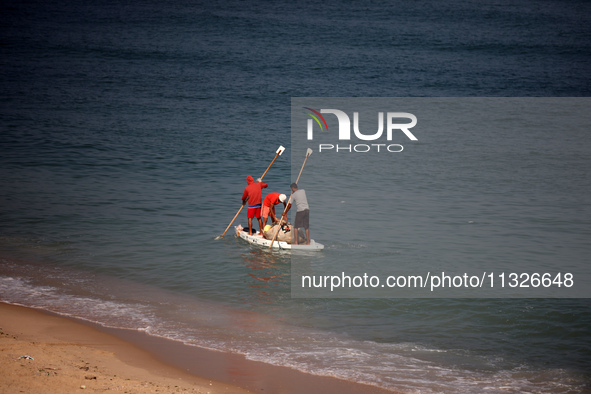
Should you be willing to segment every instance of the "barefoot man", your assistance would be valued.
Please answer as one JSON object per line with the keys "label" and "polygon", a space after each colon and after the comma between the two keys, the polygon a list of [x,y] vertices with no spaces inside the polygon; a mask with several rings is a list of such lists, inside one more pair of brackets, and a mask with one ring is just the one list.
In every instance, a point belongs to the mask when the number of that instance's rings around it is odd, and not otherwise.
{"label": "barefoot man", "polygon": [[262,216],[263,226],[265,226],[268,218],[270,215],[272,220],[272,224],[278,221],[275,211],[275,205],[283,202],[284,210],[286,206],[285,200],[287,195],[278,193],[269,193],[263,201],[262,206]]}
{"label": "barefoot man", "polygon": [[261,199],[262,189],[267,187],[267,184],[259,180],[255,183],[252,176],[248,175],[246,179],[248,184],[245,188],[242,198],[242,205],[246,205],[247,199],[249,204],[247,215],[249,227],[249,235],[252,235],[253,231],[252,222],[255,217],[257,218],[259,223],[260,229],[260,234],[262,235],[263,226],[261,218]]}
{"label": "barefoot man", "polygon": [[306,237],[306,245],[310,245],[309,226],[309,206],[307,200],[306,194],[304,189],[298,189],[297,183],[292,183],[291,186],[292,193],[291,198],[291,203],[287,207],[284,214],[285,218],[287,213],[291,207],[292,203],[296,205],[296,214],[294,227],[296,231],[294,243],[297,245],[299,240],[299,229],[303,227],[305,229]]}

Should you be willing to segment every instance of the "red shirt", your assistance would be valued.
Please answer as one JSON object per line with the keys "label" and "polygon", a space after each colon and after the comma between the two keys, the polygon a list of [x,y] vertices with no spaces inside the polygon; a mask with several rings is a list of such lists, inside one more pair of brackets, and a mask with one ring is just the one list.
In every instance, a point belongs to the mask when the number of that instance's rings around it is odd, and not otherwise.
{"label": "red shirt", "polygon": [[263,201],[263,205],[269,207],[271,207],[280,203],[279,197],[282,193],[269,193],[265,198]]}
{"label": "red shirt", "polygon": [[247,179],[248,186],[245,187],[244,192],[242,197],[243,203],[248,198],[249,207],[261,204],[261,199],[262,189],[268,187],[267,183],[261,182],[254,182],[254,179],[249,175]]}

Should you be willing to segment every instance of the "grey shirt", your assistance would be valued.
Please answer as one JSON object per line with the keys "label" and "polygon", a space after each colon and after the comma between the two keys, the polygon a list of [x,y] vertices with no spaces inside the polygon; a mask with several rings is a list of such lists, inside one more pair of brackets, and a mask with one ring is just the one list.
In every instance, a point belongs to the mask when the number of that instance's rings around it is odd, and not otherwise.
{"label": "grey shirt", "polygon": [[303,211],[307,209],[309,209],[309,207],[305,191],[304,189],[298,189],[297,191],[293,193],[291,197],[292,199],[292,205],[296,204],[296,209],[298,212]]}

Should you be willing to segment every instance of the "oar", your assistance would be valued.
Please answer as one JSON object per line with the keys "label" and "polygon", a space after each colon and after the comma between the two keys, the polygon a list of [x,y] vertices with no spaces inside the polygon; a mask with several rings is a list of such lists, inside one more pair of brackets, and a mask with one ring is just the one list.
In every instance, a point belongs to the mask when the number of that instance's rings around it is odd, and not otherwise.
{"label": "oar", "polygon": [[[280,146],[276,152],[276,154],[274,158],[269,165],[263,174],[260,178],[262,182],[262,180],[278,156],[279,156],[284,152],[285,148],[286,147]],[[215,239],[219,239],[224,237],[225,234],[233,223],[237,217],[239,215],[245,204],[243,204],[238,211],[228,226],[225,230],[222,235],[216,237]]]}
{"label": "oar", "polygon": [[[283,213],[281,216],[279,223],[278,228],[274,235],[271,243],[269,247],[269,249],[271,249],[276,239],[281,228],[282,221],[287,208],[291,202],[293,192],[292,191],[289,198]],[[298,183],[303,170],[305,165],[308,158],[312,153],[313,152],[311,148],[307,148],[306,156],[299,173],[295,183],[297,184]],[[297,228],[296,231],[295,235],[296,237],[300,234],[297,233]]]}

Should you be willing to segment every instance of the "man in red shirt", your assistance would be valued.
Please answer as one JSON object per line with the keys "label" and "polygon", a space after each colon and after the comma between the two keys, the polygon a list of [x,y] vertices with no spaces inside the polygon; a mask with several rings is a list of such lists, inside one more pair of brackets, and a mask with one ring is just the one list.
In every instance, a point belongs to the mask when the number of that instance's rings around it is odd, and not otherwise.
{"label": "man in red shirt", "polygon": [[248,184],[245,188],[242,198],[242,205],[246,204],[247,198],[249,205],[247,214],[249,226],[249,235],[252,235],[252,220],[255,216],[258,220],[260,228],[260,234],[262,234],[263,226],[261,218],[261,199],[262,189],[268,187],[267,184],[261,181],[255,182],[252,176],[248,175],[246,179]]}
{"label": "man in red shirt", "polygon": [[275,205],[283,202],[284,210],[286,206],[285,200],[287,195],[278,193],[269,193],[263,201],[262,206],[262,210],[263,226],[265,226],[270,213],[272,219],[272,223],[278,222],[275,212]]}

